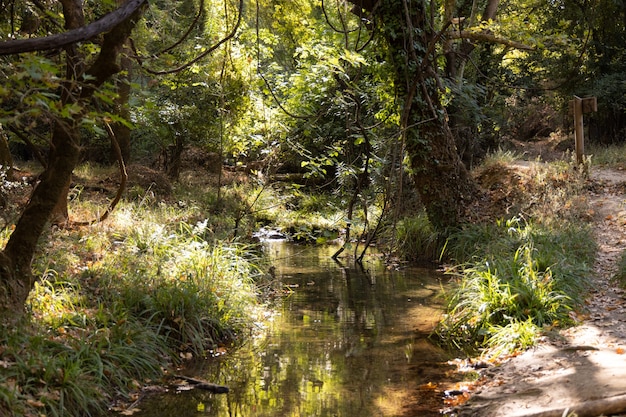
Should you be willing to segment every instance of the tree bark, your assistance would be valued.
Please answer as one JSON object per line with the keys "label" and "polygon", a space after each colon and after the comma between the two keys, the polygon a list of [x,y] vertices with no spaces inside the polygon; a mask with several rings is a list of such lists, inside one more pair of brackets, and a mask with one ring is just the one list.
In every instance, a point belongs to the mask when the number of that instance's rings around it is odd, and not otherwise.
{"label": "tree bark", "polygon": [[[454,139],[448,125],[447,115],[440,98],[440,88],[434,46],[440,35],[434,31],[433,12],[428,9],[428,2],[414,2],[409,5],[406,0],[387,0],[373,5],[369,11],[387,40],[395,69],[395,82],[400,96],[404,98],[401,123],[414,182],[432,224],[438,230],[445,231],[459,226],[466,219],[465,208],[477,195],[477,189],[460,158],[457,152]],[[362,6],[358,0],[353,0],[356,6]]]}
{"label": "tree bark", "polygon": [[[39,240],[56,206],[60,202],[70,180],[74,168],[78,162],[80,150],[80,114],[75,117],[57,121],[53,128],[50,151],[47,167],[40,177],[30,199],[16,225],[3,252],[0,253],[0,318],[9,322],[23,314],[25,302],[36,280],[32,273],[31,264]],[[86,72],[89,76],[89,83],[68,91],[65,99],[82,103],[87,106],[93,93],[106,81],[120,69],[117,59],[122,47],[142,13],[142,9],[136,9],[134,13],[119,22],[104,36],[100,52],[94,63]],[[81,0],[64,0],[63,7],[82,7]],[[77,16],[78,10],[67,10],[73,16]]]}

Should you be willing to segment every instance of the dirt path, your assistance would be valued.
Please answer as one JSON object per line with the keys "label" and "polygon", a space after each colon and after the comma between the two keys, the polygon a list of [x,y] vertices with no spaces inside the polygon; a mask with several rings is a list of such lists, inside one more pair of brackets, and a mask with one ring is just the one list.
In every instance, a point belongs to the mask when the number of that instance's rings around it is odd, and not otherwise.
{"label": "dirt path", "polygon": [[[626,248],[626,171],[593,168],[589,186],[589,202],[592,210],[596,239],[599,245],[599,253],[594,269],[594,289],[588,300],[588,311],[578,326],[547,336],[537,347],[522,354],[497,367],[487,369],[482,373],[489,379],[455,415],[465,417],[562,416],[564,409],[592,401],[626,395],[626,293],[610,282],[622,253]],[[600,415],[596,413],[578,411],[578,417]]]}

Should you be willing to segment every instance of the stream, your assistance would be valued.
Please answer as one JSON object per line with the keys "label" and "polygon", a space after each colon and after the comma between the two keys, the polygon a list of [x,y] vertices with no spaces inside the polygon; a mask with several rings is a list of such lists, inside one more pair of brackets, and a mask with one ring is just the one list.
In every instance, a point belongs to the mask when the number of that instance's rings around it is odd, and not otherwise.
{"label": "stream", "polygon": [[442,390],[451,385],[453,368],[445,363],[450,357],[426,338],[442,313],[442,283],[446,280],[440,273],[430,269],[408,268],[397,271],[388,270],[376,256],[367,256],[363,270],[352,265],[336,263],[331,258],[337,246],[300,246],[281,241],[269,241],[265,245],[275,267],[275,275],[283,284],[288,294],[282,298],[261,333],[244,346],[185,368],[181,373],[229,387],[229,394],[215,394],[199,390],[161,393],[147,396],[133,411],[135,417],[178,417],[197,416],[242,417],[265,416],[270,417],[441,416]]}

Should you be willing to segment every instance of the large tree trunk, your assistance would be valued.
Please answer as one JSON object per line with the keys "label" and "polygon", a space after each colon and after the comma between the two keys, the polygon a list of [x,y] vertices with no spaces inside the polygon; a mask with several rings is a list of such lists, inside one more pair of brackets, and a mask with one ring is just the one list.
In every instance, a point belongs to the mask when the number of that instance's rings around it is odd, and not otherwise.
{"label": "large tree trunk", "polygon": [[466,218],[465,208],[477,197],[477,190],[458,154],[453,136],[449,128],[446,111],[441,103],[435,45],[438,41],[433,15],[438,12],[427,9],[433,2],[398,0],[386,0],[375,2],[350,1],[360,8],[370,6],[369,12],[386,38],[396,71],[394,80],[399,93],[404,100],[403,113],[401,123],[414,181],[431,223],[438,229],[442,231],[459,226]]}
{"label": "large tree trunk", "polygon": [[[49,158],[46,170],[42,174],[3,252],[0,253],[0,316],[5,323],[23,314],[26,300],[36,280],[31,271],[31,264],[39,239],[58,204],[65,194],[74,168],[79,161],[80,139],[80,115],[74,118],[59,120],[55,123],[52,135]],[[100,53],[94,63],[86,72],[89,76],[89,84],[83,84],[81,89],[66,89],[67,96],[63,97],[64,102],[77,102],[87,106],[94,91],[112,76],[120,70],[117,59],[123,45],[144,9],[138,7],[133,14],[121,21],[109,32],[104,36]],[[82,2],[78,0],[63,0],[64,12],[74,17],[82,15],[82,11],[74,8],[82,8]],[[77,66],[68,73],[68,80],[81,74],[74,72]],[[74,54],[70,48],[69,55]]]}

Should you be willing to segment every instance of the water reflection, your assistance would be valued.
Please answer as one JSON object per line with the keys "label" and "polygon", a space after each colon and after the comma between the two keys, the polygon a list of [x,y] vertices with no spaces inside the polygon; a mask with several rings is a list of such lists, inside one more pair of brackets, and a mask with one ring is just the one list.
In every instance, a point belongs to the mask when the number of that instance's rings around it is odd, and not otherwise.
{"label": "water reflection", "polygon": [[173,395],[158,395],[143,403],[136,416],[149,416],[175,417],[201,415],[225,417],[278,416],[352,417],[357,416],[436,416],[441,405],[440,390],[432,390],[433,383],[440,382],[445,371],[446,354],[435,347],[424,338],[441,314],[440,276],[430,270],[416,269],[389,271],[375,261],[366,262],[367,273],[355,268],[343,267],[330,259],[336,248],[303,247],[281,242],[267,244],[276,268],[276,275],[292,292],[283,301],[262,337],[243,348],[219,358],[201,363],[187,372],[200,378],[231,387],[228,395],[216,395],[199,391],[191,391]]}

